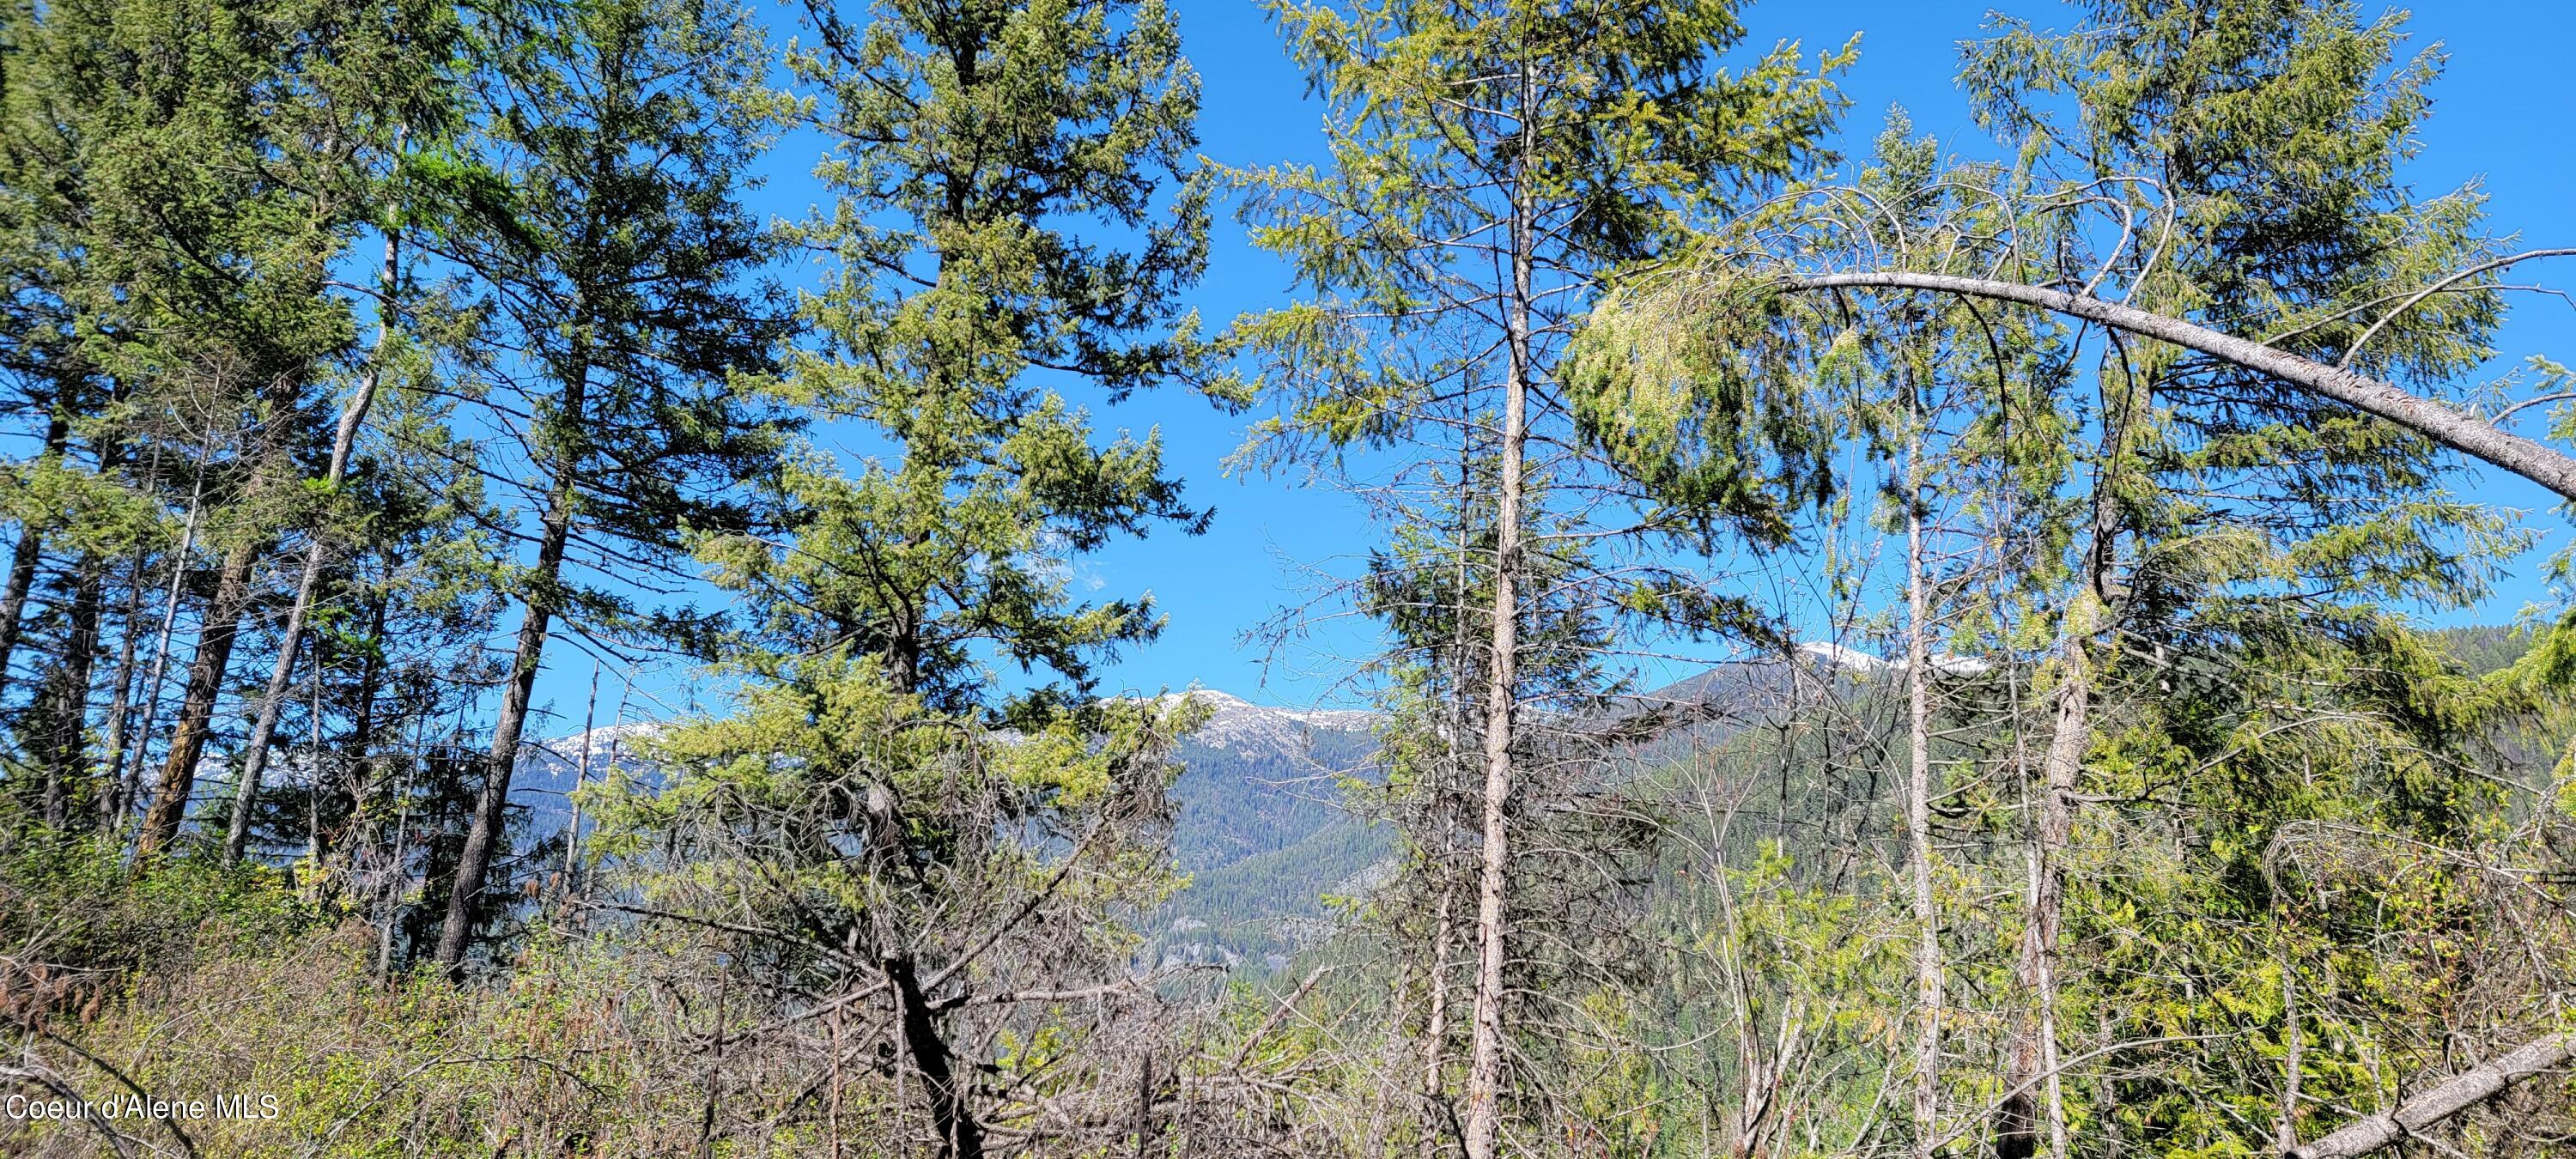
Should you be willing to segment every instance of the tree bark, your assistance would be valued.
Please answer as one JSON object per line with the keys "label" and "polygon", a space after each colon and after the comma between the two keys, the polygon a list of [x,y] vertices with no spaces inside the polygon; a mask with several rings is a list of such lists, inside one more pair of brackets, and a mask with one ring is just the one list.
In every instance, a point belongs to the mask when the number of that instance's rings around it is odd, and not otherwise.
{"label": "tree bark", "polygon": [[247,540],[227,552],[203,622],[186,683],[181,710],[154,796],[138,837],[137,854],[144,857],[163,849],[178,835],[193,788],[195,771],[211,731],[213,713],[242,618],[248,610],[251,572],[257,554]]}
{"label": "tree bark", "polygon": [[1913,1109],[1917,1134],[1915,1152],[1919,1159],[1930,1159],[1938,1136],[1938,1082],[1944,978],[1939,936],[1939,918],[1932,877],[1933,848],[1929,805],[1933,789],[1929,744],[1929,602],[1926,584],[1921,499],[1924,485],[1919,409],[1909,401],[1911,424],[1907,438],[1907,606],[1908,788],[1906,811],[1913,912],[1917,929],[1916,972],[1922,1023],[1917,1041]]}
{"label": "tree bark", "polygon": [[2294,1152],[2298,1146],[2297,1134],[2301,1081],[2302,1056],[2304,1045],[2299,1013],[2295,966],[2290,954],[2285,949],[2277,956],[2282,978],[2284,1036],[2283,1085],[2277,1128],[2277,1141],[2284,1152]]}
{"label": "tree bark", "polygon": [[12,560],[4,591],[0,591],[0,690],[5,690],[8,682],[8,667],[22,633],[22,623],[26,605],[42,550],[42,536],[33,520],[22,523],[19,537],[12,554]]}
{"label": "tree bark", "polygon": [[[2042,1109],[2034,1101],[2044,1093],[2052,1154],[2063,1155],[2063,1122],[2053,1020],[2063,897],[2063,856],[2072,836],[2072,797],[2089,735],[2090,682],[2083,651],[2099,606],[2089,588],[2074,597],[2061,632],[2064,666],[2055,696],[2055,725],[2043,763],[2032,849],[2031,887],[2016,976],[2030,1003],[2017,1027],[2004,1082],[2017,1092],[1997,1110],[1996,1150],[2000,1159],[2026,1159],[2037,1152]],[[2034,1076],[2045,1076],[2036,1092],[2030,1084]]]}
{"label": "tree bark", "polygon": [[[25,608],[42,553],[42,535],[36,522],[32,519],[22,521],[20,535],[14,549],[5,586],[0,586],[0,693],[5,693],[9,678],[9,666],[22,633]],[[68,439],[69,425],[58,410],[49,420],[39,461],[47,462],[60,458]]]}
{"label": "tree bark", "polygon": [[495,847],[500,839],[521,739],[555,608],[577,503],[591,362],[590,347],[577,339],[559,377],[562,384],[556,430],[550,432],[555,460],[541,526],[540,547],[514,649],[512,665],[467,836],[459,853],[435,956],[442,974],[452,983],[463,977],[463,961]]}
{"label": "tree bark", "polygon": [[[239,860],[247,842],[249,820],[294,671],[306,623],[327,553],[326,517],[317,519],[305,552],[299,578],[278,646],[278,653],[245,749],[244,762],[223,856],[227,863]],[[380,281],[386,293],[379,310],[379,326],[364,375],[339,417],[323,490],[334,494],[342,481],[356,440],[377,391],[392,328],[400,233],[387,232]]]}
{"label": "tree bark", "polygon": [[2030,1004],[2017,1029],[2007,1066],[2006,1087],[2018,1091],[1997,1110],[1998,1159],[2024,1159],[2035,1152],[2038,1110],[2033,1107],[2032,1079],[2039,1079],[2051,1159],[2066,1159],[2068,1145],[2055,1024],[2065,881],[2065,854],[2071,842],[2079,774],[2089,743],[2093,673],[2088,650],[2114,598],[2113,571],[2120,531],[2115,485],[2126,469],[2126,437],[2143,401],[2139,385],[2124,369],[2115,382],[2107,365],[2102,374],[2103,424],[2088,503],[2087,540],[2077,588],[2062,615],[2059,630],[2061,679],[2055,693],[2056,720],[2043,764],[2030,863],[2030,892],[2017,972]]}
{"label": "tree bark", "polygon": [[564,862],[559,890],[568,897],[574,893],[573,887],[578,861],[582,815],[582,803],[578,794],[587,782],[596,723],[595,709],[598,695],[599,667],[596,660],[586,705],[581,754],[576,766],[576,781],[571,798],[571,808],[565,834]]}
{"label": "tree bark", "polygon": [[[495,848],[501,837],[516,760],[549,628],[573,516],[573,467],[559,466],[543,517],[540,549],[491,748],[484,761],[483,777],[465,840],[459,854],[436,953],[436,964],[451,982],[462,979],[463,962]],[[579,416],[581,397],[577,389],[566,399],[566,414]]]}
{"label": "tree bark", "polygon": [[424,703],[414,718],[410,751],[394,764],[389,786],[397,800],[397,824],[388,851],[387,879],[379,899],[380,919],[373,977],[379,985],[387,978],[391,966],[395,930],[410,879],[408,815],[412,795],[404,774],[411,770],[426,774],[430,755],[425,743],[426,725],[431,706]]}
{"label": "tree bark", "polygon": [[917,1073],[922,1077],[935,1131],[940,1135],[935,1154],[942,1159],[982,1159],[984,1148],[980,1125],[974,1117],[966,1089],[956,1076],[952,1052],[938,1031],[933,1011],[920,986],[915,967],[910,957],[892,955],[879,964],[894,993],[898,1006],[899,1027],[906,1053]]}
{"label": "tree bark", "polygon": [[125,765],[116,790],[119,820],[140,796],[143,767],[148,762],[151,740],[157,726],[159,695],[166,679],[182,586],[186,574],[202,512],[204,465],[201,453],[199,473],[192,492],[180,542],[173,555],[151,671],[143,691],[143,714],[140,726],[135,732],[133,759]]}
{"label": "tree bark", "polygon": [[88,778],[86,730],[90,688],[98,648],[104,589],[105,564],[95,552],[84,553],[77,566],[61,665],[49,679],[53,702],[49,726],[53,731],[51,751],[45,763],[44,816],[47,827],[59,830],[70,820],[74,793]]}
{"label": "tree bark", "polygon": [[2387,382],[2291,354],[2178,319],[2097,298],[2011,282],[1949,275],[1888,271],[1791,277],[1781,284],[1794,291],[1866,288],[1923,290],[2028,305],[2197,351],[2278,378],[2425,436],[2442,445],[2530,479],[2565,499],[2576,500],[2576,458],[2533,440],[2514,435],[2435,400],[2414,396]]}
{"label": "tree bark", "polygon": [[[369,799],[379,788],[378,764],[371,755],[377,724],[377,706],[385,676],[385,652],[383,641],[388,600],[380,593],[368,598],[367,647],[361,649],[360,675],[352,702],[353,723],[345,744],[345,758],[350,768],[347,825],[353,835],[361,832]],[[352,839],[341,847],[345,881],[356,882],[362,841]]]}
{"label": "tree bark", "polygon": [[2515,1083],[2567,1064],[2576,1048],[2576,1037],[2565,1033],[2546,1036],[2475,1067],[2402,1104],[2396,1110],[2362,1119],[2311,1143],[2285,1150],[2285,1159],[2350,1159],[2391,1147],[2407,1137],[2422,1134],[2475,1105],[2499,1095]]}
{"label": "tree bark", "polygon": [[138,549],[127,571],[128,598],[122,617],[115,689],[109,704],[108,731],[105,743],[108,758],[102,778],[102,789],[98,802],[98,823],[102,829],[115,829],[126,806],[123,790],[127,751],[131,735],[132,703],[140,639],[137,633],[143,606],[145,571],[143,553]]}
{"label": "tree bark", "polygon": [[[241,624],[251,605],[251,582],[256,561],[266,550],[265,536],[252,532],[226,552],[201,625],[180,709],[154,798],[137,839],[138,859],[167,847],[179,834],[194,785],[195,770],[212,731],[213,713]],[[256,464],[238,502],[252,510],[282,472],[286,447],[275,431],[259,436]],[[291,398],[277,400],[271,410],[281,414],[290,410]]]}
{"label": "tree bark", "polygon": [[[2034,1076],[2044,1076],[2037,1092],[2043,1096],[2052,1159],[2065,1159],[2065,1125],[2054,1021],[2062,923],[2066,851],[2071,841],[2078,776],[2090,741],[2091,665],[2086,649],[2099,628],[2110,596],[2110,573],[2117,531],[2109,481],[2096,477],[2091,500],[2091,527],[2082,583],[2070,601],[2060,623],[2061,680],[2055,692],[2055,722],[2043,763],[2030,866],[2031,884],[2017,974],[2031,1001],[2011,1050],[2005,1086],[2021,1091],[1998,1108],[1997,1150],[2001,1159],[2024,1159],[2036,1151],[2037,1114],[2028,1082]],[[2116,473],[2124,448],[2123,422],[2115,419],[2103,435],[2105,474]]]}
{"label": "tree bark", "polygon": [[[1510,232],[1512,293],[1505,324],[1509,367],[1505,383],[1496,497],[1496,535],[1484,749],[1482,841],[1477,918],[1478,965],[1475,979],[1464,1145],[1469,1159],[1495,1159],[1499,1145],[1499,1098],[1504,1057],[1503,1003],[1507,954],[1507,893],[1509,886],[1509,804],[1515,778],[1513,765],[1518,672],[1517,659],[1518,590],[1523,565],[1522,512],[1529,381],[1533,370],[1529,317],[1532,235],[1527,189],[1513,189]],[[1524,108],[1534,104],[1534,79],[1524,65],[1521,85]]]}

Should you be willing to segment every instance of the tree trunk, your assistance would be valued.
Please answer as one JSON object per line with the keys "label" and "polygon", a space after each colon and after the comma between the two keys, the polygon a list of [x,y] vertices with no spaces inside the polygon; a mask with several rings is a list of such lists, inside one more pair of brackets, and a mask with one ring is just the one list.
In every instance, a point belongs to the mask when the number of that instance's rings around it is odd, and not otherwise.
{"label": "tree trunk", "polygon": [[241,622],[248,609],[251,572],[257,553],[247,540],[226,553],[215,591],[209,602],[186,683],[181,709],[154,796],[137,840],[137,857],[152,855],[172,842],[178,835],[194,785],[195,770],[211,732],[213,713]]}
{"label": "tree trunk", "polygon": [[2285,947],[2277,956],[2281,974],[2284,1031],[2283,1086],[2276,1134],[2279,1146],[2286,1154],[2297,1150],[2298,1109],[2300,1098],[2302,1057],[2304,1045],[2300,1021],[2295,970],[2296,966],[2289,951]]}
{"label": "tree trunk", "polygon": [[21,623],[42,550],[42,537],[34,521],[23,522],[14,552],[4,591],[0,591],[0,690],[5,690],[8,680],[8,667],[22,632]]}
{"label": "tree trunk", "polygon": [[564,835],[565,843],[562,879],[557,888],[567,897],[573,893],[573,884],[577,870],[582,816],[582,803],[578,794],[585,785],[590,768],[593,739],[596,728],[596,708],[600,670],[596,661],[586,704],[581,754],[576,765],[576,782],[570,795],[571,807]]}
{"label": "tree trunk", "polygon": [[116,789],[119,823],[140,797],[142,771],[149,758],[151,739],[156,731],[160,692],[165,683],[179,605],[180,593],[194,547],[202,510],[205,451],[201,448],[198,476],[194,484],[180,542],[172,556],[170,572],[151,671],[143,691],[143,714],[140,726],[133,734],[134,752],[131,761],[124,764]]}
{"label": "tree trunk", "polygon": [[898,1007],[899,1028],[905,1051],[917,1073],[922,1077],[933,1123],[940,1139],[934,1153],[942,1159],[981,1159],[984,1153],[980,1124],[975,1120],[966,1088],[956,1076],[952,1053],[939,1033],[930,1004],[920,988],[914,964],[909,957],[895,956],[882,960],[881,968],[894,992]]}
{"label": "tree trunk", "polygon": [[377,723],[376,709],[385,676],[383,637],[388,602],[381,594],[368,599],[367,646],[361,650],[360,674],[353,700],[353,723],[345,745],[345,758],[350,769],[347,826],[353,838],[343,844],[344,880],[356,882],[362,842],[353,837],[362,832],[368,800],[379,786],[372,750]]}
{"label": "tree trunk", "polygon": [[[300,575],[280,639],[277,656],[246,745],[244,762],[223,857],[227,863],[240,859],[247,841],[249,820],[297,660],[303,633],[328,549],[327,512],[315,524],[303,558]],[[387,232],[380,281],[386,292],[366,372],[339,417],[322,491],[336,493],[379,384],[393,319],[393,292],[397,270],[399,233]]]}
{"label": "tree trunk", "polygon": [[143,554],[138,549],[127,572],[127,603],[123,613],[115,687],[109,703],[108,732],[105,741],[107,756],[98,803],[98,823],[102,829],[115,830],[124,812],[123,788],[127,749],[131,735],[132,700],[139,650],[138,622],[142,614],[145,570]]}
{"label": "tree trunk", "polygon": [[[2092,526],[2083,582],[2066,608],[2060,625],[2061,679],[2055,691],[2055,723],[2043,764],[2030,868],[2031,884],[2017,974],[2031,1002],[2016,1035],[2004,1085],[2022,1089],[1998,1110],[1997,1150],[2002,1159],[2024,1159],[2036,1151],[2036,1116],[2027,1082],[2041,1075],[2052,1159],[2065,1159],[2066,1139],[2054,1023],[2065,875],[2064,856],[2071,840],[2078,775],[2090,740],[2091,670],[2087,650],[2106,610],[2115,527],[2109,482],[2097,477],[2092,498]],[[2105,434],[2106,462],[2117,463],[2122,436],[2117,423]]]}
{"label": "tree trunk", "polygon": [[[36,523],[31,520],[22,522],[20,536],[13,552],[5,587],[0,587],[0,694],[5,694],[9,677],[9,667],[21,636],[25,609],[42,552],[42,536]],[[47,425],[40,461],[51,461],[60,457],[68,438],[68,423],[58,410]]]}
{"label": "tree trunk", "polygon": [[1919,412],[1911,416],[1907,450],[1907,605],[1908,787],[1906,810],[1913,912],[1917,929],[1916,967],[1921,1023],[1917,1045],[1912,1108],[1917,1132],[1915,1154],[1921,1159],[1930,1159],[1938,1137],[1938,1080],[1944,981],[1939,936],[1939,918],[1932,877],[1933,847],[1929,806],[1933,789],[1929,745],[1929,614],[1921,504],[1924,483]]}
{"label": "tree trunk", "polygon": [[2576,1036],[2555,1033],[2481,1064],[2403,1104],[2394,1111],[2364,1118],[2307,1145],[2286,1150],[2284,1159],[2351,1159],[2393,1146],[2405,1138],[2421,1134],[2477,1104],[2498,1095],[2517,1082],[2566,1065],[2576,1050]]}
{"label": "tree trunk", "polygon": [[2115,485],[2125,470],[2126,434],[2141,401],[2140,384],[2123,369],[2115,383],[2107,363],[2102,371],[2103,425],[2089,498],[2088,536],[2077,588],[2060,618],[2061,681],[2055,691],[2055,724],[2044,760],[2030,865],[2031,884],[2018,968],[2018,981],[2031,1000],[2016,1034],[2004,1085],[2020,1091],[1998,1110],[1997,1148],[2000,1159],[2026,1159],[2037,1146],[2030,1082],[2035,1078],[2043,1096],[2051,1159],[2067,1159],[2067,1142],[2055,1025],[2065,877],[2064,855],[2071,841],[2079,773],[2089,745],[2093,671],[2087,650],[2110,610],[2119,528]]}
{"label": "tree trunk", "polygon": [[[1421,1085],[1426,1117],[1423,1127],[1422,1152],[1426,1159],[1437,1155],[1439,1148],[1438,1118],[1445,1096],[1445,1040],[1448,1033],[1448,951],[1452,936],[1452,888],[1444,883],[1438,904],[1428,996],[1429,1004],[1422,1047],[1423,1069]],[[1446,850],[1440,863],[1441,872],[1448,873]]]}
{"label": "tree trunk", "polygon": [[48,725],[53,731],[51,750],[46,763],[43,811],[47,827],[58,830],[70,821],[74,795],[88,780],[86,730],[90,685],[95,665],[104,592],[105,564],[95,552],[84,553],[77,567],[61,666],[49,679],[53,702]]}
{"label": "tree trunk", "polygon": [[2072,833],[2072,795],[2089,737],[2090,684],[2083,649],[2099,606],[2089,588],[2078,594],[2067,612],[2061,635],[2063,668],[2055,696],[2055,727],[2043,763],[2031,857],[2031,885],[2016,977],[2029,1002],[2016,1028],[2004,1086],[2017,1090],[1997,1111],[1996,1149],[2000,1159],[2027,1159],[2037,1152],[2041,1111],[2034,1099],[2043,1094],[2052,1156],[2064,1156],[2061,1088],[2057,1072],[2054,1015],[2063,894],[2063,857]]}
{"label": "tree trunk", "polygon": [[577,446],[585,418],[589,372],[588,347],[577,344],[564,375],[557,430],[552,432],[556,459],[545,509],[541,517],[542,535],[504,697],[466,838],[459,852],[436,952],[440,972],[452,983],[463,977],[463,961],[495,848],[500,840],[519,747],[554,610],[574,517],[581,461]]}
{"label": "tree trunk", "polygon": [[397,824],[388,850],[387,878],[379,902],[381,912],[373,978],[380,984],[387,978],[391,965],[395,931],[409,883],[408,821],[411,793],[404,774],[407,770],[427,774],[429,757],[425,742],[426,722],[431,710],[425,702],[414,719],[411,751],[394,764],[389,787],[397,798]]}
{"label": "tree trunk", "polygon": [[308,772],[311,782],[307,795],[305,858],[317,880],[321,873],[321,834],[319,809],[324,781],[324,754],[323,737],[324,703],[322,677],[325,662],[321,650],[317,646],[311,678],[308,715]]}
{"label": "tree trunk", "polygon": [[[1514,781],[1513,756],[1517,691],[1517,598],[1522,569],[1522,511],[1529,380],[1533,371],[1529,323],[1532,245],[1528,191],[1515,188],[1511,223],[1512,295],[1506,323],[1509,364],[1500,437],[1496,506],[1496,537],[1484,759],[1482,842],[1477,918],[1478,962],[1474,989],[1464,1148],[1471,1159],[1493,1159],[1499,1152],[1499,1099],[1505,1048],[1502,1010],[1507,956],[1507,895],[1509,880],[1509,804]],[[1534,79],[1524,66],[1521,85],[1524,108],[1534,105]]]}
{"label": "tree trunk", "polygon": [[[569,538],[573,499],[571,467],[560,467],[543,518],[543,537],[522,624],[516,642],[512,666],[465,841],[460,851],[435,957],[443,974],[452,982],[463,978],[463,963],[496,845],[501,837],[516,760],[548,634],[557,585]],[[567,404],[568,413],[578,414],[578,393]]]}

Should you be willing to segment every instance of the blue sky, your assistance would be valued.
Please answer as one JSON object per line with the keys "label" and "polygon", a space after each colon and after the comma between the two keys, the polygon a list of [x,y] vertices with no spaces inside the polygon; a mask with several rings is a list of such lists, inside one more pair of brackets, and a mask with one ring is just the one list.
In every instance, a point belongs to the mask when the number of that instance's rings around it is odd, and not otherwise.
{"label": "blue sky", "polygon": [[[1221,463],[1239,445],[1246,417],[1221,415],[1191,395],[1144,395],[1099,414],[1102,427],[1161,428],[1171,468],[1188,481],[1190,498],[1218,510],[1212,529],[1200,538],[1167,535],[1115,546],[1086,562],[1082,578],[1106,597],[1150,591],[1171,620],[1163,639],[1107,668],[1106,689],[1149,692],[1198,684],[1266,702],[1303,703],[1327,697],[1342,668],[1324,653],[1365,651],[1366,628],[1348,620],[1318,633],[1316,649],[1274,657],[1241,641],[1246,630],[1305,597],[1314,567],[1346,572],[1379,534],[1342,495],[1267,476],[1228,478]],[[2576,152],[2567,145],[2576,121],[2576,85],[2567,82],[2576,43],[2576,4],[2560,0],[2462,0],[2421,7],[2411,25],[2418,45],[2439,42],[2449,59],[2410,179],[2423,194],[2482,180],[2496,229],[2521,231],[2531,245],[2576,243]],[[1877,132],[1890,105],[1905,105],[1918,129],[1967,154],[1989,153],[1951,79],[1960,41],[1974,36],[1991,8],[2049,27],[2071,24],[2075,12],[2061,3],[1966,3],[1959,0],[1770,0],[1746,11],[1753,46],[1798,39],[1811,54],[1863,32],[1861,56],[1842,84],[1853,105],[1843,129],[1850,154]],[[1245,165],[1320,159],[1320,115],[1265,15],[1252,0],[1177,0],[1187,51],[1204,82],[1203,149],[1216,162]],[[1219,217],[1211,272],[1194,300],[1210,325],[1285,301],[1290,288],[1285,268],[1250,247],[1232,217]],[[2479,477],[2478,499],[2525,508],[2550,536],[2485,607],[2441,619],[2502,622],[2543,593],[2534,573],[2546,552],[2565,542],[2564,523],[2537,486],[2490,473]],[[2576,310],[2559,300],[2525,296],[2503,338],[2504,364],[2535,352],[2576,360]],[[773,155],[777,175],[755,208],[779,216],[799,216],[814,193],[800,175],[812,145],[790,140]],[[590,664],[570,649],[553,650],[541,697],[575,718]],[[2558,286],[2576,284],[2576,261],[2534,270]]]}

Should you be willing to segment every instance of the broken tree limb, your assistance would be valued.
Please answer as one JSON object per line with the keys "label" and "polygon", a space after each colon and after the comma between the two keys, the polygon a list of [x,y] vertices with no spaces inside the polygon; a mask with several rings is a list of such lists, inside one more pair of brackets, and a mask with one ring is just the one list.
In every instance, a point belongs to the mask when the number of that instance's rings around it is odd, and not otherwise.
{"label": "broken tree limb", "polygon": [[2576,458],[2534,440],[2514,435],[2441,402],[2413,395],[2387,382],[2328,365],[2178,319],[2099,298],[2008,281],[1905,271],[1867,271],[1785,278],[1780,285],[1801,292],[1849,288],[1918,290],[2027,305],[2194,350],[2274,377],[2411,430],[2445,446],[2534,481],[2563,498],[2576,502]]}
{"label": "broken tree limb", "polygon": [[2514,1083],[2565,1064],[2576,1049],[2576,1037],[2563,1033],[2546,1036],[2477,1066],[2405,1102],[2394,1111],[2361,1119],[2309,1144],[2291,1147],[2284,1152],[2285,1159],[2349,1159],[2382,1150],[2409,1136],[2420,1134],[2478,1104],[2499,1095]]}

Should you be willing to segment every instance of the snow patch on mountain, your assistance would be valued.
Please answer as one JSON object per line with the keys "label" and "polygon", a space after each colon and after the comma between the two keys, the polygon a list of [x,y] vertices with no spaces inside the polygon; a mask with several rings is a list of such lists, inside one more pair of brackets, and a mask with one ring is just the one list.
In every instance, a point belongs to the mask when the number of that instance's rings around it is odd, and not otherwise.
{"label": "snow patch on mountain", "polygon": [[664,727],[661,723],[646,721],[599,727],[522,745],[522,762],[539,758],[577,769],[586,757],[594,772],[607,768],[612,758],[622,764],[637,752],[637,742],[658,736]]}
{"label": "snow patch on mountain", "polygon": [[1376,713],[1360,710],[1334,709],[1304,709],[1256,705],[1227,693],[1209,690],[1197,690],[1182,695],[1211,713],[1206,722],[1187,739],[1192,744],[1244,754],[1295,752],[1313,732],[1365,732],[1379,720]]}
{"label": "snow patch on mountain", "polygon": [[[1904,671],[1908,663],[1902,658],[1882,658],[1831,642],[1809,642],[1797,646],[1799,654],[1820,665],[1850,672]],[[1939,652],[1927,655],[1927,665],[1936,672],[1952,676],[1971,676],[1987,671],[1991,663],[1981,658]]]}

